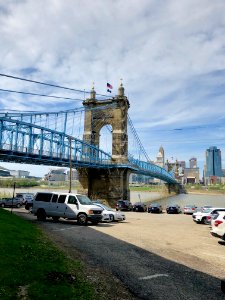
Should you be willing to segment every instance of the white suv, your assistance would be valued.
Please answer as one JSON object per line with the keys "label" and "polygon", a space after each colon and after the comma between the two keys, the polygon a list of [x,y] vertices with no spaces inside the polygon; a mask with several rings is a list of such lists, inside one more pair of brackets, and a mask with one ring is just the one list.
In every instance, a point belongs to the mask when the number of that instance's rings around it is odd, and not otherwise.
{"label": "white suv", "polygon": [[212,236],[219,238],[225,241],[225,212],[219,212],[217,218],[213,220],[212,219],[211,225],[212,223],[212,230],[210,232]]}
{"label": "white suv", "polygon": [[[199,223],[210,224],[208,217],[210,217],[214,214],[220,211],[224,211],[225,213],[225,208],[221,208],[213,207],[211,208],[205,209],[197,212],[192,215],[193,221],[196,221],[194,222]],[[211,217],[210,220],[211,222]]]}

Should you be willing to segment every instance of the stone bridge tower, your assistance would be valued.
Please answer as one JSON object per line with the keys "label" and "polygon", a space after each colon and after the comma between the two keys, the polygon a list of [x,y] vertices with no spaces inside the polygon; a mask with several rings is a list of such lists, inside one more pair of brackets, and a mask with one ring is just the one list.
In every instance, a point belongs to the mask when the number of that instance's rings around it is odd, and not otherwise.
{"label": "stone bridge tower", "polygon": [[[89,99],[88,99],[83,102],[84,107],[88,108],[85,113],[84,131],[83,140],[98,147],[100,142],[100,130],[106,125],[111,125],[112,129],[112,159],[115,164],[127,163],[128,159],[128,140],[127,127],[129,103],[128,99],[124,94],[124,88],[121,82],[118,92],[118,95],[110,99],[98,101],[96,98],[96,93],[93,86]],[[78,169],[79,175],[79,180],[83,189],[82,191],[87,193],[90,198],[95,199],[107,199],[112,205],[115,200],[122,199],[129,200],[130,196],[129,189],[129,171],[126,169],[117,168],[113,169],[105,169],[81,168]]]}

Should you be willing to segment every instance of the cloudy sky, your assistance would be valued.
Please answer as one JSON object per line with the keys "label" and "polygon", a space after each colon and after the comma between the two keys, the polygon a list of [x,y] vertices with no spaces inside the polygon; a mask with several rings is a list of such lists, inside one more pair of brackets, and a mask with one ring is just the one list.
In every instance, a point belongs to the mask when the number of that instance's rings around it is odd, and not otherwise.
{"label": "cloudy sky", "polygon": [[[130,103],[129,115],[150,158],[154,160],[160,146],[164,146],[166,159],[189,160],[192,156],[197,157],[200,167],[203,167],[205,160],[205,149],[214,144],[221,149],[225,168],[225,24],[225,0],[121,0],[69,0],[65,1],[57,0],[0,0],[0,35],[1,39],[0,56],[0,73],[48,82],[78,89],[90,90],[93,81],[97,93],[106,94],[106,81],[114,85],[113,93],[116,94],[121,77]],[[81,106],[82,101],[54,101],[48,98],[40,98],[33,96],[26,96],[0,91],[0,109],[8,110],[13,109],[22,111],[29,110],[39,110],[43,111],[58,110]],[[12,90],[68,96],[68,92],[48,89],[16,80],[0,77],[0,89],[8,89]],[[80,94],[70,93],[69,97],[82,98]],[[43,174],[43,169],[37,175]]]}

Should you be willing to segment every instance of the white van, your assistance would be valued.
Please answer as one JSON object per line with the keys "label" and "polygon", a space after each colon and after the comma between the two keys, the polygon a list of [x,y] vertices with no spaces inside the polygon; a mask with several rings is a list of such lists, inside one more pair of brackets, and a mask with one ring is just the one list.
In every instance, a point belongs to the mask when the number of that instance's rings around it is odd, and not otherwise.
{"label": "white van", "polygon": [[37,219],[40,220],[45,221],[47,217],[52,217],[53,221],[58,221],[60,217],[66,219],[73,220],[77,220],[78,224],[82,225],[86,225],[89,220],[94,224],[98,224],[102,219],[102,209],[99,207],[93,204],[91,200],[85,195],[68,193],[46,192],[38,192],[35,196],[33,202],[33,206],[32,213],[37,216]]}

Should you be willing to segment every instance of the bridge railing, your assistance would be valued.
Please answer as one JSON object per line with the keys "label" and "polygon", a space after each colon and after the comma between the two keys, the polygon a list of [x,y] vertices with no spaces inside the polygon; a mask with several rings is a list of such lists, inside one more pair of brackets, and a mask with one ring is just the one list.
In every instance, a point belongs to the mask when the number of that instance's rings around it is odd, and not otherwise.
{"label": "bridge railing", "polygon": [[[52,160],[56,159],[79,162],[82,162],[98,164],[111,164],[111,156],[107,153],[100,149],[83,141],[69,135],[36,125],[12,119],[4,118],[0,118],[0,143],[1,157],[8,161],[16,161],[16,152],[19,161],[23,155],[25,157],[31,156],[42,159],[49,158]],[[5,158],[3,155],[5,150]]]}
{"label": "bridge railing", "polygon": [[174,173],[172,172],[168,172],[163,168],[152,163],[148,162],[141,161],[132,157],[129,157],[129,162],[135,169],[136,167],[138,172],[144,174],[142,175],[147,175],[156,178],[158,178],[167,182],[173,183],[177,183],[176,178],[175,180]]}
{"label": "bridge railing", "polygon": [[119,165],[112,161],[111,155],[96,147],[74,137],[68,135],[62,132],[58,132],[54,130],[18,120],[2,117],[0,117],[0,159],[4,161],[8,161],[29,163],[50,165],[67,166],[71,163],[76,167],[78,166],[106,168],[128,168],[135,172],[161,179],[168,182],[177,183],[173,176],[164,169],[151,163],[142,161],[129,157],[129,162]]}

